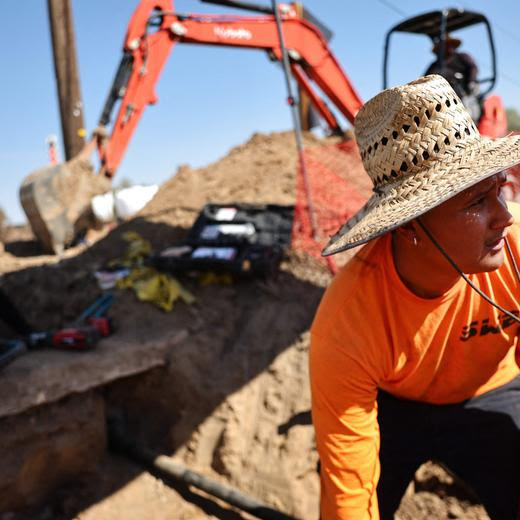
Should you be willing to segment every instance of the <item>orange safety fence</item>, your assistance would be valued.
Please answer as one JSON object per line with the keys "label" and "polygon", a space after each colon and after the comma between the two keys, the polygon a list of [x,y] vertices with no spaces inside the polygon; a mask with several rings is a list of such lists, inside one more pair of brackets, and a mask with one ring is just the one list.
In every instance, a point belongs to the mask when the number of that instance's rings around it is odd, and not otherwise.
{"label": "orange safety fence", "polygon": [[[328,241],[329,237],[335,233],[347,219],[359,209],[371,195],[372,185],[368,176],[364,171],[355,141],[345,141],[340,144],[307,146],[304,153],[310,195],[315,217],[316,237],[313,232],[306,189],[302,171],[300,166],[297,177],[297,188],[295,212],[292,233],[292,248],[305,252],[315,258],[327,261],[321,255],[321,251]],[[520,165],[509,169],[508,184],[505,190],[507,199],[520,203]],[[334,273],[334,263],[329,260],[329,266]]]}
{"label": "orange safety fence", "polygon": [[[506,194],[506,199],[514,201],[520,203],[520,164],[509,169],[507,183],[505,188]],[[519,131],[512,131],[508,135],[519,135],[520,133]]]}
{"label": "orange safety fence", "polygon": [[314,236],[306,187],[301,166],[298,171],[295,213],[292,232],[292,247],[319,259],[325,260],[321,255],[321,251],[328,241],[329,237],[335,233],[345,221],[359,209],[371,195],[372,183],[363,168],[357,147],[354,141],[345,141],[338,144],[309,146],[305,148],[304,154],[308,183],[316,230],[316,236]]}

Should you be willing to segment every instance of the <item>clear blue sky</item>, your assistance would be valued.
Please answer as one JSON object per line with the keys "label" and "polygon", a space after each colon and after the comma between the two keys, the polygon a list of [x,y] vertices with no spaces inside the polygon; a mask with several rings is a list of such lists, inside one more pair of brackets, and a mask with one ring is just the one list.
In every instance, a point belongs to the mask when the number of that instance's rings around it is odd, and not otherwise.
{"label": "clear blue sky", "polygon": [[[174,49],[157,86],[158,105],[148,107],[131,142],[115,179],[128,178],[134,182],[161,183],[172,175],[181,163],[197,167],[219,159],[233,147],[246,141],[252,133],[285,130],[291,127],[290,111],[285,103],[285,86],[281,68],[269,62],[264,52],[178,44]],[[2,97],[2,123],[0,129],[0,172],[3,182],[0,198],[0,205],[13,223],[23,222],[25,217],[18,201],[18,189],[23,177],[48,162],[45,138],[50,134],[58,134],[60,159],[62,147],[46,0],[4,0],[2,4],[3,29],[0,34],[0,45],[3,50]],[[383,40],[386,31],[406,16],[450,6],[463,6],[487,14],[493,27],[498,58],[499,79],[495,91],[503,97],[505,105],[520,110],[520,37],[516,28],[520,22],[520,2],[513,0],[476,0],[455,4],[434,0],[362,0],[308,0],[303,3],[335,32],[330,46],[363,99],[368,99],[381,89]],[[121,55],[121,48],[128,21],[138,0],[72,0],[86,128],[90,131],[95,127]],[[394,84],[406,82],[421,74],[431,57],[427,40],[420,37],[400,36],[393,41],[390,82]],[[490,61],[487,49],[477,35],[467,31],[464,48],[476,56],[481,69],[485,71]],[[178,0],[174,2],[177,12],[234,12],[227,9],[201,3],[195,0]],[[268,5],[268,0],[253,0]],[[245,16],[245,11],[234,11]]]}

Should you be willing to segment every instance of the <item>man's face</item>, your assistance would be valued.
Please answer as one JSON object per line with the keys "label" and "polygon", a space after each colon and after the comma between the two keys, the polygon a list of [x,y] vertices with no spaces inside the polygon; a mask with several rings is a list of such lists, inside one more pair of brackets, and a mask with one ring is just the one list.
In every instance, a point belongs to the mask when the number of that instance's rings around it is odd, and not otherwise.
{"label": "man's face", "polygon": [[445,55],[448,57],[453,55],[455,51],[455,47],[451,45],[447,45],[445,49]]}
{"label": "man's face", "polygon": [[[487,272],[499,268],[505,260],[504,251],[505,243],[504,239],[507,234],[507,229],[513,222],[512,216],[507,209],[502,189],[506,181],[506,172],[501,172],[471,187],[430,211],[420,218],[422,222],[451,257],[465,273]],[[440,253],[426,236],[422,236],[423,242],[433,249],[431,254],[440,255]],[[447,262],[439,257],[439,261]]]}

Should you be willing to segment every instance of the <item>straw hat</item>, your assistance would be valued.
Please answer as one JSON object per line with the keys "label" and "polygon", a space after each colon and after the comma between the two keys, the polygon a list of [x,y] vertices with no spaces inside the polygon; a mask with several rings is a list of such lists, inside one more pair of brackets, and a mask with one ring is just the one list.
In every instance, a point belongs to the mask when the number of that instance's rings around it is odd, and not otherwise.
{"label": "straw hat", "polygon": [[474,184],[520,162],[520,135],[491,140],[480,135],[475,124],[448,82],[440,75],[428,75],[405,85],[382,91],[363,106],[355,119],[354,129],[364,167],[374,185],[372,196],[361,210],[344,224],[321,253],[325,256],[357,246],[396,228],[421,215]]}
{"label": "straw hat", "polygon": [[[460,46],[462,42],[460,39],[452,37],[451,35],[447,34],[444,39],[445,45],[446,47],[450,47],[454,49],[456,49]],[[441,40],[440,38],[436,38],[433,44],[432,51],[432,52],[436,53],[440,50],[441,44]]]}

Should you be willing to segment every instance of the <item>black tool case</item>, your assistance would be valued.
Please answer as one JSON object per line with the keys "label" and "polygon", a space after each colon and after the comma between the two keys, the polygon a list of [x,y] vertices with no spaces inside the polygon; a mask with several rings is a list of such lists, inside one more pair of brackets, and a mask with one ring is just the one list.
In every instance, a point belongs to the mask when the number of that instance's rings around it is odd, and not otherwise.
{"label": "black tool case", "polygon": [[294,207],[270,204],[247,204],[243,203],[226,205],[210,204],[205,205],[193,225],[185,242],[196,245],[232,245],[245,243],[269,246],[279,246],[285,249],[290,245]]}
{"label": "black tool case", "polygon": [[205,205],[195,221],[184,242],[168,248],[154,256],[153,263],[157,268],[171,272],[192,271],[205,271],[224,272],[245,276],[264,276],[274,271],[278,266],[286,249],[290,244],[294,207],[270,204],[209,204]]}

